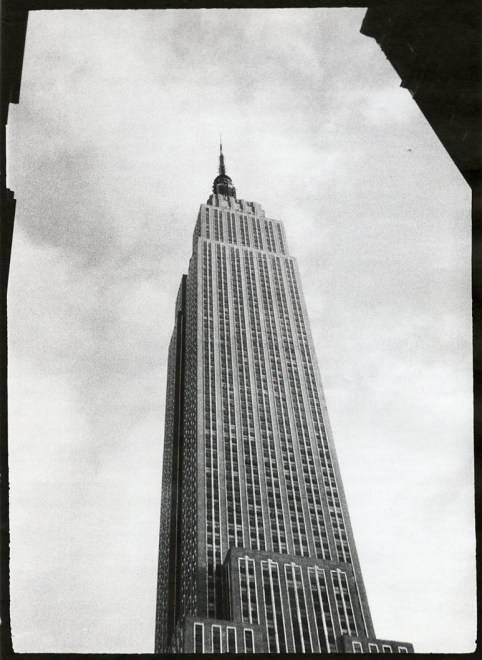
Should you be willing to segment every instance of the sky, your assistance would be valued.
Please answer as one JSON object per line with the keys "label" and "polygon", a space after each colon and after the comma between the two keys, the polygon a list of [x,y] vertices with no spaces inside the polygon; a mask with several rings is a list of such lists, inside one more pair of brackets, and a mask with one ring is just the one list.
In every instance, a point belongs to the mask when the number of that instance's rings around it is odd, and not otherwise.
{"label": "sky", "polygon": [[180,276],[187,270],[198,207],[208,199],[216,172],[220,131],[228,170],[240,198],[260,202],[268,216],[284,221],[290,249],[298,260],[359,556],[376,633],[381,638],[413,642],[416,652],[471,653],[475,647],[475,565],[472,418],[470,248],[470,190],[376,42],[359,33],[364,9],[207,10],[30,12],[20,102],[10,109],[8,132],[8,184],[18,198],[9,286],[9,385],[11,529],[11,608],[14,650],[18,652],[140,653],[153,651],[167,351]]}

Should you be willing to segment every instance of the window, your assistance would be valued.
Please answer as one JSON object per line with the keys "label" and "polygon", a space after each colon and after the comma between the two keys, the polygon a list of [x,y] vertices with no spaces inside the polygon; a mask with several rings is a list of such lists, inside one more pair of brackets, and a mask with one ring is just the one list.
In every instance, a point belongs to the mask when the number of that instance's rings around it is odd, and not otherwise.
{"label": "window", "polygon": [[268,644],[270,652],[286,652],[286,645],[280,585],[278,564],[271,560],[261,562],[263,581],[263,589],[265,596],[265,607],[268,635]]}
{"label": "window", "polygon": [[[259,623],[257,600],[255,566],[255,561],[247,557],[238,558],[240,589],[240,593],[243,621],[251,623]],[[256,539],[256,531],[253,527],[251,534],[253,541]]]}
{"label": "window", "polygon": [[221,642],[221,627],[217,625],[212,625],[212,653],[222,653]]}
{"label": "window", "polygon": [[332,570],[331,573],[332,581],[335,594],[339,618],[340,626],[342,633],[354,634],[357,635],[357,630],[354,618],[353,608],[352,608],[347,579],[346,575],[343,571],[339,570]]}
{"label": "window", "polygon": [[368,649],[369,653],[377,653],[379,652],[378,645],[374,643],[369,643],[368,645]]}
{"label": "window", "polygon": [[285,572],[286,582],[288,589],[288,601],[290,610],[295,651],[303,653],[312,651],[309,626],[303,584],[303,580],[300,566],[293,564],[285,564]]}
{"label": "window", "polygon": [[236,638],[236,629],[233,627],[227,627],[227,652],[230,653],[236,653],[237,651]]}
{"label": "window", "polygon": [[329,652],[336,649],[336,643],[333,628],[332,613],[328,598],[326,580],[324,571],[316,567],[311,567],[307,569],[310,582],[311,593],[316,623],[318,630],[318,637],[320,645],[320,649],[322,653]]}
{"label": "window", "polygon": [[382,647],[382,652],[385,653],[392,653],[392,649],[390,645],[383,644]]}
{"label": "window", "polygon": [[194,626],[195,648],[195,653],[204,653],[204,625],[200,623],[195,623]]}
{"label": "window", "polygon": [[363,653],[363,648],[361,643],[359,642],[355,642],[355,640],[352,644],[353,653]]}
{"label": "window", "polygon": [[408,648],[404,646],[398,646],[398,652],[401,653],[408,653]]}
{"label": "window", "polygon": [[244,631],[245,651],[247,653],[254,653],[254,641],[253,632],[251,629],[247,629]]}

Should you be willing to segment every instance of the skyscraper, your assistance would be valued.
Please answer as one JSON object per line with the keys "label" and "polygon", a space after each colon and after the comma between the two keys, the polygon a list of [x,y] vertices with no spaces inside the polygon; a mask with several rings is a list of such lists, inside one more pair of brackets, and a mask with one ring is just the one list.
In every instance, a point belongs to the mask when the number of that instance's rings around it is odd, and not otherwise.
{"label": "skyscraper", "polygon": [[377,639],[372,623],[341,480],[296,261],[290,254],[282,222],[267,218],[259,204],[237,199],[235,187],[226,172],[221,146],[218,172],[209,201],[200,207],[193,239],[193,250],[187,275],[183,276],[177,298],[174,329],[169,349],[155,645],[156,652],[235,653],[414,652],[411,644]]}

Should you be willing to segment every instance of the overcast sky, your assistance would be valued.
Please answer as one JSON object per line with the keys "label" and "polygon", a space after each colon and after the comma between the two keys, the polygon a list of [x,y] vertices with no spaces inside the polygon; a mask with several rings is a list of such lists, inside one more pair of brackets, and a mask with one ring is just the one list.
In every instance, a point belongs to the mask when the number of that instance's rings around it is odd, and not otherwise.
{"label": "overcast sky", "polygon": [[8,183],[18,198],[9,289],[9,341],[12,616],[14,649],[19,652],[153,652],[166,364],[177,288],[188,263],[197,211],[209,195],[217,167],[218,139],[222,131],[227,167],[241,198],[260,202],[269,216],[284,221],[292,255],[298,259],[352,521],[377,636],[412,642],[417,652],[473,652],[475,634],[470,271],[470,190],[374,40],[358,33],[365,10],[345,9],[277,10],[215,10],[30,12],[20,104],[10,109]]}

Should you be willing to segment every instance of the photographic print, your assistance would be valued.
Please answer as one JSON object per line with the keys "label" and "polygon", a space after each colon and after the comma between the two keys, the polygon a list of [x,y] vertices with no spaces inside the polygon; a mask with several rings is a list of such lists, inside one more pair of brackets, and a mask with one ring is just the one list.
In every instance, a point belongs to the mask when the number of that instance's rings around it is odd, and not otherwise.
{"label": "photographic print", "polygon": [[472,401],[472,353],[470,188],[375,39],[360,31],[367,8],[279,8],[29,12],[20,102],[9,107],[7,180],[17,199],[8,293],[11,612],[14,651],[24,653],[468,653],[474,651],[476,610]]}

